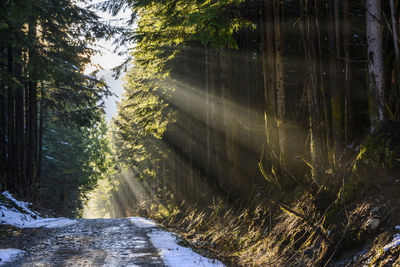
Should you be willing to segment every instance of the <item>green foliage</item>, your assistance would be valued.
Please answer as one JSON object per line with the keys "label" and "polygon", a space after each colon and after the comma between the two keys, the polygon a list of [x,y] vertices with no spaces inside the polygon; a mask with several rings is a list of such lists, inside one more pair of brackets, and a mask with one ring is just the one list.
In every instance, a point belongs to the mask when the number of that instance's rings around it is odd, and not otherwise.
{"label": "green foliage", "polygon": [[152,159],[156,160],[162,156],[158,147],[161,138],[169,123],[173,121],[172,115],[165,100],[169,97],[171,90],[162,83],[163,78],[138,65],[130,70],[126,78],[125,89],[125,93],[120,105],[118,116],[115,121],[115,136],[115,146],[119,148],[116,152],[119,160],[130,167],[142,169],[137,173],[153,176],[151,167],[154,163]]}
{"label": "green foliage", "polygon": [[179,47],[188,41],[198,41],[205,45],[210,45],[216,48],[238,48],[238,44],[234,35],[242,28],[254,27],[241,13],[241,9],[246,0],[198,1],[177,0],[171,1],[138,0],[140,1],[106,1],[99,5],[102,9],[110,11],[114,14],[126,6],[130,6],[133,12],[132,19],[136,19],[137,26],[134,32],[130,34],[128,38],[130,42],[135,42],[134,53],[135,60],[143,65],[148,69],[158,71],[165,71],[166,63],[175,56]]}
{"label": "green foliage", "polygon": [[[1,122],[7,121],[7,129],[0,131],[0,140],[8,144],[0,147],[1,151],[0,184],[7,184],[11,191],[21,196],[33,198],[40,180],[42,187],[49,188],[48,179],[40,179],[40,169],[45,173],[49,172],[45,157],[43,169],[40,160],[42,132],[46,134],[54,127],[58,129],[64,123],[70,123],[61,130],[78,139],[79,128],[92,127],[95,122],[100,122],[103,109],[102,98],[111,94],[104,82],[93,77],[83,74],[84,69],[90,62],[90,57],[96,53],[96,41],[100,38],[108,38],[119,30],[100,21],[98,16],[92,11],[79,6],[78,1],[32,0],[21,1],[12,0],[0,2],[0,82],[2,107],[7,103],[6,109],[0,111]],[[65,175],[76,174],[77,163],[71,158],[74,168],[59,161],[60,165],[50,165]],[[82,177],[77,175],[73,185],[78,186],[94,183],[85,179],[93,174],[85,173]],[[95,147],[103,144],[79,144],[75,147],[79,150],[84,146]],[[6,162],[6,146],[7,152],[15,163]],[[101,157],[93,150],[87,157]],[[82,138],[90,138],[89,133],[85,133]],[[10,150],[15,150],[15,155],[11,155]],[[93,133],[92,139],[98,137]],[[49,127],[43,130],[42,125]],[[83,166],[88,169],[93,166]],[[68,126],[72,132],[67,131]],[[6,128],[2,123],[1,128]]]}
{"label": "green foliage", "polygon": [[394,170],[394,164],[396,164],[395,155],[398,145],[394,143],[389,132],[383,131],[368,135],[360,147],[360,150],[355,160],[350,177],[345,182],[339,193],[339,199],[342,204],[351,202],[358,196],[363,195],[368,190],[372,190],[375,188],[380,188],[382,184],[390,182],[392,174]]}
{"label": "green foliage", "polygon": [[97,181],[105,175],[112,166],[107,136],[107,128],[103,118],[102,122],[95,123],[90,127],[76,127],[76,125],[66,125],[62,123],[53,122],[46,125],[43,143],[44,150],[42,184],[40,191],[42,200],[47,207],[51,207],[53,210],[70,215],[79,215],[81,209],[87,193],[97,185]]}

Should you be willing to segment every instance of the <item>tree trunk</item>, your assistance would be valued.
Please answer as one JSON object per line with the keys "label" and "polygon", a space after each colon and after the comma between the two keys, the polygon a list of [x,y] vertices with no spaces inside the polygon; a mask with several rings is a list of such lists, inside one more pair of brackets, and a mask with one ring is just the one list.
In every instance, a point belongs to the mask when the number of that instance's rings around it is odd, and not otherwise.
{"label": "tree trunk", "polygon": [[[27,190],[31,197],[34,197],[35,187],[37,179],[37,168],[38,146],[38,119],[37,86],[37,82],[35,79],[35,68],[34,63],[35,52],[34,48],[29,50],[29,66],[28,97],[27,123],[27,134],[28,138],[27,147],[26,177],[28,186]],[[36,37],[36,23],[29,24],[29,34],[32,39]]]}
{"label": "tree trunk", "polygon": [[324,106],[321,76],[320,53],[318,35],[318,20],[315,0],[301,1],[302,18],[301,25],[303,42],[305,53],[307,70],[305,86],[308,98],[309,110],[310,144],[311,159],[313,167],[312,174],[316,183],[319,184],[319,174],[326,165],[328,161],[326,143],[326,136],[324,122]]}
{"label": "tree trunk", "polygon": [[[0,190],[6,190],[5,185],[6,187],[6,172],[7,168],[6,164],[7,160],[6,154],[7,155],[6,141],[7,133],[6,135],[7,128],[7,124],[6,117],[7,119],[6,104],[6,88],[4,84],[0,83]],[[0,47],[0,68],[4,69],[6,64],[5,59],[7,58],[4,47]]]}
{"label": "tree trunk", "polygon": [[29,122],[27,151],[28,155],[27,160],[27,169],[26,176],[28,184],[28,193],[32,194],[33,192],[34,186],[36,182],[37,168],[36,164],[37,160],[37,136],[38,138],[37,131],[38,130],[37,123],[37,83],[29,80],[29,87],[28,85],[29,93],[29,97],[28,101],[29,103],[28,118]]}
{"label": "tree trunk", "polygon": [[381,22],[382,18],[381,13],[381,0],[366,0],[366,20],[368,61],[369,95],[370,129],[372,133],[385,119],[385,103],[384,90],[385,86],[384,75],[383,50],[382,27]]}
{"label": "tree trunk", "polygon": [[340,36],[340,3],[344,1],[334,0],[334,4],[335,22],[335,34],[337,53],[336,51],[337,57],[339,57],[341,56]]}
{"label": "tree trunk", "polygon": [[44,83],[42,80],[41,85],[41,91],[39,121],[39,133],[38,150],[38,154],[37,169],[38,167],[37,176],[37,184],[34,188],[40,188],[41,184],[42,163],[43,151],[43,132],[44,112],[44,103],[46,95],[45,94],[45,90]]}
{"label": "tree trunk", "polygon": [[274,16],[274,35],[275,61],[276,101],[276,118],[278,131],[279,153],[279,161],[281,165],[285,165],[287,160],[286,150],[287,145],[286,141],[285,110],[286,112],[285,103],[285,98],[284,75],[283,47],[282,28],[281,30],[282,19],[280,14],[281,8],[280,4],[280,0],[274,0],[274,6],[273,10]]}
{"label": "tree trunk", "polygon": [[[8,138],[7,147],[8,154],[7,165],[8,170],[6,188],[12,192],[15,192],[16,188],[15,180],[14,178],[16,174],[15,146],[15,96],[14,94],[15,92],[13,87],[9,85],[8,88],[8,92],[7,96],[8,100],[8,127],[7,140]],[[13,65],[14,61],[13,54],[13,48],[9,46],[8,51],[8,71],[11,76],[13,73]]]}
{"label": "tree trunk", "polygon": [[396,21],[396,6],[394,2],[394,0],[390,0],[391,20],[392,28],[392,32],[394,45],[395,61],[393,75],[394,78],[393,81],[394,84],[392,92],[392,98],[394,109],[395,117],[399,116],[400,114],[400,82],[399,78],[400,72],[400,63],[399,38],[398,34],[400,19],[399,17],[399,22]]}
{"label": "tree trunk", "polygon": [[223,120],[222,95],[220,75],[220,56],[218,51],[214,48],[210,48],[209,52],[209,78],[211,98],[210,107],[210,114],[211,136],[211,152],[212,162],[211,161],[212,170],[211,171],[214,185],[218,187],[221,185],[221,181],[225,178],[224,172],[225,168],[225,145],[223,129]]}
{"label": "tree trunk", "polygon": [[273,7],[270,2],[271,1],[266,0],[266,54],[267,66],[265,67],[264,74],[267,80],[266,97],[266,104],[267,106],[265,114],[266,128],[267,134],[268,146],[272,154],[277,154],[279,150],[278,144],[279,144],[277,127],[275,118],[276,114],[276,94],[275,87],[276,83],[275,78],[275,58],[273,36],[274,30]]}
{"label": "tree trunk", "polygon": [[6,146],[6,128],[7,130],[6,121],[6,109],[5,104],[6,106],[5,95],[5,89],[4,85],[0,84],[0,190],[5,190],[6,180],[6,153],[7,155]]}
{"label": "tree trunk", "polygon": [[335,163],[342,149],[343,138],[342,137],[342,108],[341,93],[338,84],[338,64],[337,60],[338,56],[337,37],[338,36],[336,27],[337,25],[337,18],[335,2],[338,2],[335,0],[329,0],[328,5],[328,24],[329,46],[329,63],[330,79],[331,95],[332,117],[332,129],[333,137],[334,155],[333,162]]}
{"label": "tree trunk", "polygon": [[348,145],[350,144],[352,136],[352,104],[351,106],[352,98],[352,67],[350,47],[351,33],[351,19],[349,9],[349,0],[343,0],[343,15],[344,19],[343,30],[343,47],[345,59],[345,119],[345,144]]}
{"label": "tree trunk", "polygon": [[398,32],[399,22],[396,21],[396,7],[394,1],[395,0],[390,0],[391,17],[392,29],[393,39],[394,43],[394,47],[396,66],[398,67],[400,64],[400,58],[399,41],[399,37]]}
{"label": "tree trunk", "polygon": [[207,176],[211,175],[212,166],[211,155],[211,135],[210,114],[211,109],[210,96],[210,80],[209,76],[210,72],[210,49],[207,45],[205,48],[205,99],[206,119],[205,123],[206,133],[206,172]]}
{"label": "tree trunk", "polygon": [[[24,111],[24,88],[20,87],[15,88],[15,146],[16,174],[14,178],[18,184],[18,188],[22,189],[26,187],[24,176],[24,158],[25,146]],[[22,54],[20,50],[15,49],[15,56],[16,62],[14,68],[15,78],[23,84],[22,73],[22,67],[20,62]]]}
{"label": "tree trunk", "polygon": [[262,62],[264,86],[265,109],[264,110],[266,141],[266,162],[267,166],[271,164],[270,159],[275,157],[275,155],[279,155],[279,144],[277,122],[275,118],[276,114],[276,80],[275,69],[276,67],[274,43],[274,25],[273,6],[271,1],[264,0],[263,17],[261,24],[263,28],[262,31]]}
{"label": "tree trunk", "polygon": [[223,94],[222,102],[224,113],[224,120],[223,118],[225,137],[226,159],[227,166],[226,175],[229,180],[230,187],[234,189],[235,192],[240,192],[241,188],[240,166],[239,153],[237,144],[238,140],[238,125],[237,120],[238,114],[234,104],[235,103],[234,98],[237,92],[236,88],[237,84],[231,81],[232,77],[236,77],[233,71],[236,67],[237,63],[236,55],[234,51],[226,49],[222,49],[221,53],[221,83]]}

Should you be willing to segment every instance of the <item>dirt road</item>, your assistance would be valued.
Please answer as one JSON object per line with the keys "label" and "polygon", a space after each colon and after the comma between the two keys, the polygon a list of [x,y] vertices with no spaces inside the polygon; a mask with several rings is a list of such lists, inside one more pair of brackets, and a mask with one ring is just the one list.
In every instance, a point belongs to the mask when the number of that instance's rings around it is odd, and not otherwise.
{"label": "dirt road", "polygon": [[80,219],[77,223],[63,228],[47,229],[39,229],[30,234],[29,240],[19,240],[19,248],[25,251],[25,255],[13,263],[9,263],[3,266],[96,266],[166,266],[159,250],[155,248],[149,238],[148,233],[156,228],[151,226],[144,227],[135,223],[129,219],[100,219],[88,220]]}

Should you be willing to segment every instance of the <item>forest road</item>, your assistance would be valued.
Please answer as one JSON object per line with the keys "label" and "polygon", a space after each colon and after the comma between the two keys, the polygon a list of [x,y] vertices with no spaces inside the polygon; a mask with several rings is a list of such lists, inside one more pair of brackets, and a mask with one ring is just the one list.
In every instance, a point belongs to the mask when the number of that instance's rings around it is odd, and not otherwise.
{"label": "forest road", "polygon": [[77,223],[63,228],[45,229],[46,228],[36,229],[31,237],[19,241],[18,247],[26,251],[25,255],[16,261],[4,266],[89,266],[166,266],[159,252],[152,244],[147,234],[150,231],[156,228],[156,226],[141,227],[128,218],[122,218],[120,219],[95,219],[89,220],[83,219],[79,219]]}

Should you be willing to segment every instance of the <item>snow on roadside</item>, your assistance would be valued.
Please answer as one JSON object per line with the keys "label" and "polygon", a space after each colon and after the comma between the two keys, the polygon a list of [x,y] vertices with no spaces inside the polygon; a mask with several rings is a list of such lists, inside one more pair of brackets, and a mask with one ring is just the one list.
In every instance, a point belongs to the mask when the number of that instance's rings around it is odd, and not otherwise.
{"label": "snow on roadside", "polygon": [[173,267],[183,267],[181,266],[189,267],[200,266],[209,267],[224,266],[220,261],[214,260],[206,258],[194,252],[190,248],[183,247],[177,244],[177,237],[173,234],[165,231],[159,230],[154,230],[148,233],[151,241],[156,248],[158,248],[162,257],[168,266]]}
{"label": "snow on roadside", "polygon": [[2,195],[11,201],[17,206],[21,208],[25,212],[33,216],[37,216],[40,215],[36,212],[32,212],[28,207],[33,204],[31,203],[25,202],[16,200],[8,191],[6,191],[2,193]]}
{"label": "snow on roadside", "polygon": [[128,219],[132,222],[137,226],[140,228],[150,228],[157,227],[157,224],[154,222],[150,220],[144,218],[138,217],[129,217]]}
{"label": "snow on roadside", "polygon": [[222,263],[216,260],[206,258],[194,252],[189,248],[178,245],[178,239],[177,235],[161,230],[157,228],[157,224],[151,220],[139,217],[130,217],[129,220],[135,224],[138,228],[152,229],[147,234],[155,248],[157,248],[159,251],[166,264],[171,267],[198,267],[196,266],[211,267],[224,266]]}
{"label": "snow on roadside", "polygon": [[26,252],[21,250],[15,249],[0,249],[0,266],[6,263],[7,263],[11,262],[22,256],[22,255]]}
{"label": "snow on roadside", "polygon": [[400,234],[395,234],[393,237],[393,238],[392,242],[388,244],[385,246],[384,246],[383,250],[386,252],[390,250],[391,248],[395,248],[399,246],[400,244]]}
{"label": "snow on roadside", "polygon": [[[1,194],[15,204],[20,210],[13,206],[8,204],[4,204],[0,203],[0,224],[5,224],[14,226],[20,228],[37,228],[41,227],[48,228],[55,228],[62,227],[76,223],[78,221],[65,218],[44,218],[40,217],[38,213],[31,211],[28,207],[32,204],[16,200],[10,193],[6,191]],[[23,209],[23,212],[19,211]]]}

